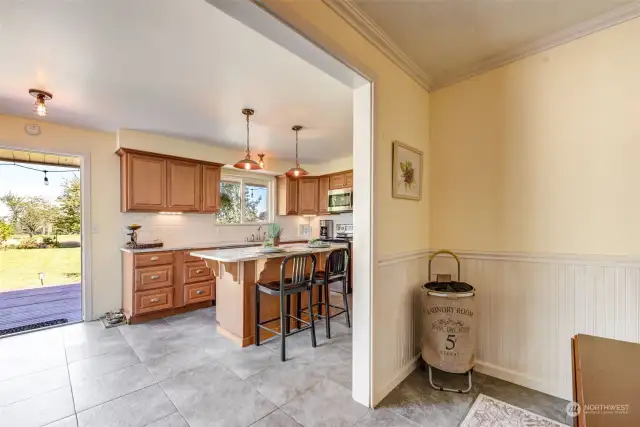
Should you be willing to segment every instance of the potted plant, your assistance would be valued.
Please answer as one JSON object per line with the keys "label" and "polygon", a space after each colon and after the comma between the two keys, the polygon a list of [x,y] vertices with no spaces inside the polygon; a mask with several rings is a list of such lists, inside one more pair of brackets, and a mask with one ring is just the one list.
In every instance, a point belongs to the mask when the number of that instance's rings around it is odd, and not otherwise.
{"label": "potted plant", "polygon": [[283,231],[279,224],[272,223],[267,226],[267,233],[266,235],[269,246],[274,246],[276,247],[280,245],[280,241],[281,237]]}

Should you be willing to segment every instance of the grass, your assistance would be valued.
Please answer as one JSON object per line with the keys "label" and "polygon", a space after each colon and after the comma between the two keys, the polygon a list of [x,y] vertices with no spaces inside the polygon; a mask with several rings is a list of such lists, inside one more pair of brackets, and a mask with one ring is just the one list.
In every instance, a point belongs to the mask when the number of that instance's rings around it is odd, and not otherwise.
{"label": "grass", "polygon": [[38,273],[45,272],[44,286],[77,283],[81,281],[80,275],[81,271],[81,248],[56,248],[54,249],[16,249],[0,250],[0,292],[37,287],[41,287]]}
{"label": "grass", "polygon": [[[73,235],[58,235],[58,242],[62,243],[67,242],[80,242],[80,235],[75,234]],[[26,234],[17,234],[12,236],[12,238],[6,243],[11,244],[18,244],[22,238],[26,238],[29,236]],[[35,235],[36,238],[41,239],[42,236]],[[54,235],[47,235],[50,237],[54,237]]]}

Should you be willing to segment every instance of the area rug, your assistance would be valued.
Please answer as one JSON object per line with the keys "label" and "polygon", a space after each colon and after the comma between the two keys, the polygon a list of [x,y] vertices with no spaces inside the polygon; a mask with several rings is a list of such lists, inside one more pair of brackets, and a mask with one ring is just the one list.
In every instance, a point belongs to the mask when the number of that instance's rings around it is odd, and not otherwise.
{"label": "area rug", "polygon": [[555,421],[482,394],[480,394],[472,406],[460,427],[569,427],[564,424]]}

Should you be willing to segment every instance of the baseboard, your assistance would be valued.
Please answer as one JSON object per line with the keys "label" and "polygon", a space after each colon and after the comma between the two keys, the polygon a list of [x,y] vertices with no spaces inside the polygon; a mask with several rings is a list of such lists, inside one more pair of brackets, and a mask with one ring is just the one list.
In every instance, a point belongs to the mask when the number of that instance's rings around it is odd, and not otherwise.
{"label": "baseboard", "polygon": [[548,383],[522,373],[504,368],[480,361],[476,361],[475,370],[478,372],[535,390],[554,396],[568,400],[572,400],[572,396],[562,391],[558,385]]}
{"label": "baseboard", "polygon": [[420,354],[418,354],[408,362],[405,366],[401,368],[393,379],[382,388],[378,390],[374,390],[373,397],[373,406],[374,408],[396,387],[414,371],[417,367]]}

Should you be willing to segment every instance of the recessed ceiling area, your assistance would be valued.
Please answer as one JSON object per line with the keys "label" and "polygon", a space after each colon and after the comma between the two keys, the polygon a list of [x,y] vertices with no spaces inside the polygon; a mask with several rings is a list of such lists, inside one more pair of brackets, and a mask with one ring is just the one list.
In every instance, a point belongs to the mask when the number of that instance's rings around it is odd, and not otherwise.
{"label": "recessed ceiling area", "polygon": [[371,21],[382,34],[389,39],[424,73],[429,77],[431,88],[439,88],[519,58],[587,34],[634,17],[640,14],[639,2],[630,0],[438,0],[399,1],[343,0],[357,9],[353,16],[363,15],[359,21]]}
{"label": "recessed ceiling area", "polygon": [[49,113],[45,120],[62,124],[111,132],[121,128],[141,130],[230,147],[243,151],[246,143],[245,119],[240,110],[248,106],[257,112],[251,119],[251,152],[266,152],[268,156],[289,159],[295,158],[295,136],[290,127],[297,124],[305,127],[300,133],[300,160],[317,164],[332,158],[350,155],[352,150],[352,89],[202,0],[93,0],[71,1],[29,0],[0,0],[0,113],[32,117],[33,99],[27,92],[30,87],[42,89],[53,93],[53,100],[47,102]]}

